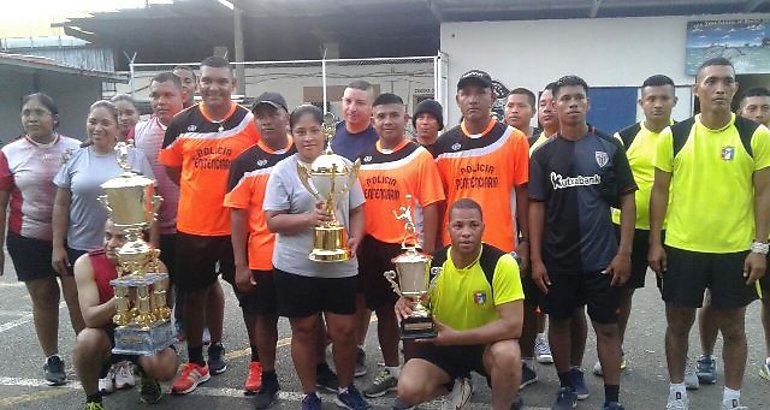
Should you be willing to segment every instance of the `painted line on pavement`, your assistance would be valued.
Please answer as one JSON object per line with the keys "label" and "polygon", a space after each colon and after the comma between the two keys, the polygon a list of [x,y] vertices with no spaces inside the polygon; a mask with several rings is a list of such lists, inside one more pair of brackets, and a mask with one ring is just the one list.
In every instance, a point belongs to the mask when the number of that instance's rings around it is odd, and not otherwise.
{"label": "painted line on pavement", "polygon": [[27,315],[22,317],[11,321],[0,324],[0,333],[2,333],[12,329],[19,326],[23,325],[32,321],[32,314]]}
{"label": "painted line on pavement", "polygon": [[2,282],[1,284],[0,282],[0,288],[13,287],[17,287],[22,288],[20,287],[25,287],[25,284],[21,282],[10,283],[6,283]]}

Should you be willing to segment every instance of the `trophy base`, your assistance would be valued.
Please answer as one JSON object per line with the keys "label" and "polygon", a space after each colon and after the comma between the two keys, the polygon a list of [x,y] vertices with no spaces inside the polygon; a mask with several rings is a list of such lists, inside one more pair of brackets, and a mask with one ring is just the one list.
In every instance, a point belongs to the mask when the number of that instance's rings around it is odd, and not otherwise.
{"label": "trophy base", "polygon": [[418,317],[416,318],[412,317],[401,320],[401,339],[404,340],[425,339],[437,337],[437,331],[434,323],[430,317]]}
{"label": "trophy base", "polygon": [[341,262],[349,260],[348,250],[344,249],[337,249],[333,250],[319,249],[315,249],[309,254],[309,259],[315,262],[326,263]]}
{"label": "trophy base", "polygon": [[116,328],[114,333],[115,343],[112,353],[116,354],[146,356],[151,356],[165,349],[170,346],[176,341],[176,337],[173,325],[171,321],[166,321],[158,324],[154,324],[147,328],[142,328],[134,326],[120,326]]}

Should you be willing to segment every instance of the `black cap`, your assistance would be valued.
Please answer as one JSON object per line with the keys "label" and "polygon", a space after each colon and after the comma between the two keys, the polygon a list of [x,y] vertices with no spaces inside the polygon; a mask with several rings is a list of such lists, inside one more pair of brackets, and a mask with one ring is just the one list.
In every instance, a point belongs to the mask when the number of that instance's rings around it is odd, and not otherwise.
{"label": "black cap", "polygon": [[439,131],[444,128],[443,117],[443,111],[442,107],[440,103],[431,99],[427,99],[422,101],[416,106],[412,120],[412,124],[416,129],[416,120],[419,115],[425,113],[432,115],[435,118],[439,125]]}
{"label": "black cap", "polygon": [[467,72],[462,75],[459,80],[457,86],[457,90],[461,89],[466,86],[472,84],[479,85],[485,88],[492,88],[493,83],[491,76],[487,72],[480,70],[475,69]]}
{"label": "black cap", "polygon": [[257,97],[254,104],[252,108],[252,112],[256,110],[260,105],[266,104],[271,106],[276,109],[280,109],[281,108],[288,112],[287,103],[284,97],[280,93],[270,92],[264,92]]}

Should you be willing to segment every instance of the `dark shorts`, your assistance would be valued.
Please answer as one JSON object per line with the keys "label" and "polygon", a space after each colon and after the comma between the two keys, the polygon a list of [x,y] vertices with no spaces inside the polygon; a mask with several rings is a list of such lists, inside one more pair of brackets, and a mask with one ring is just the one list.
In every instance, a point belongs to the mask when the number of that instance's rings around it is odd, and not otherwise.
{"label": "dark shorts", "polygon": [[385,271],[391,270],[395,270],[395,266],[391,263],[391,259],[397,256],[403,252],[400,244],[384,243],[368,235],[361,241],[358,252],[359,266],[359,276],[363,286],[363,290],[368,308],[374,310],[382,308],[387,308],[392,309],[398,299],[398,295],[393,291],[390,284],[383,275]]}
{"label": "dark shorts", "polygon": [[176,272],[176,285],[185,292],[204,290],[214,283],[220,273],[227,282],[234,284],[234,263],[232,245],[230,236],[215,236],[211,237],[192,235],[179,232],[176,238],[175,266]]}
{"label": "dark shorts", "polygon": [[[634,237],[632,245],[631,262],[631,274],[624,287],[630,289],[636,289],[645,287],[645,282],[648,266],[648,262],[647,257],[649,249],[649,230],[636,229],[634,233]],[[620,227],[615,224],[615,231],[618,242],[620,241]]]}
{"label": "dark shorts", "polygon": [[524,305],[532,308],[536,308],[542,306],[545,295],[543,293],[533,280],[530,272],[528,272],[523,276],[521,278],[522,288],[525,296]]}
{"label": "dark shorts", "polygon": [[18,280],[24,282],[39,279],[50,278],[58,276],[52,265],[52,242],[38,239],[25,237],[8,231],[6,242],[7,248],[16,272]]}
{"label": "dark shorts", "polygon": [[236,289],[235,294],[243,311],[249,314],[258,315],[269,315],[277,313],[277,302],[275,285],[273,275],[273,271],[266,271],[252,270],[252,275],[256,282],[256,287],[247,293],[240,292]]}
{"label": "dark shorts", "polygon": [[[765,275],[760,281],[760,286],[762,290],[762,303],[770,305],[770,276],[766,271]],[[768,256],[768,264],[770,264],[770,256]]]}
{"label": "dark shorts", "polygon": [[[114,364],[124,361],[128,361],[138,366],[139,364],[138,359],[139,361],[140,356],[135,355],[111,354],[110,359],[102,363],[99,378],[105,378],[107,375],[111,366]],[[110,346],[113,347],[115,346],[115,341],[114,337],[115,327],[114,325],[110,325],[101,329],[106,333],[110,341]]]}
{"label": "dark shorts", "polygon": [[72,249],[74,248],[67,247],[66,249],[68,258],[71,266],[67,269],[70,275],[74,275],[74,265],[77,259],[81,256],[89,252],[86,250]]}
{"label": "dark shorts", "polygon": [[756,288],[745,284],[746,278],[743,277],[743,267],[748,251],[724,254],[701,253],[683,250],[666,246],[667,262],[667,269],[662,279],[662,287],[663,299],[666,303],[676,307],[697,308],[702,306],[705,288],[711,289],[711,306],[716,309],[731,309],[745,307],[757,298]]}
{"label": "dark shorts", "polygon": [[420,344],[417,348],[414,358],[425,360],[435,365],[448,374],[451,380],[469,375],[472,370],[487,378],[489,383],[489,376],[486,372],[483,360],[483,355],[487,345],[439,346],[432,344]]}
{"label": "dark shorts", "polygon": [[277,311],[280,316],[291,318],[302,318],[326,312],[344,315],[353,315],[356,310],[356,276],[341,278],[326,278],[308,277],[285,272],[274,267],[274,279],[277,301]]}
{"label": "dark shorts", "polygon": [[159,238],[160,259],[167,267],[169,275],[170,285],[175,285],[176,259],[176,240],[177,234],[161,234]]}
{"label": "dark shorts", "polygon": [[620,288],[611,286],[610,276],[597,271],[583,274],[568,274],[548,273],[552,284],[544,298],[543,308],[546,313],[558,319],[567,319],[572,317],[575,310],[585,305],[588,307],[588,313],[592,321],[602,324],[612,324],[617,322],[617,311],[619,306]]}

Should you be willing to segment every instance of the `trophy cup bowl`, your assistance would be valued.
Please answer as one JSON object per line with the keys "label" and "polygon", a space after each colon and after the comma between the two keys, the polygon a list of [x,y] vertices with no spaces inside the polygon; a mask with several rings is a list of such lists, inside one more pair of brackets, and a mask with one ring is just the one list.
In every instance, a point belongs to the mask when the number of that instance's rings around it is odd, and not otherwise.
{"label": "trophy cup bowl", "polygon": [[419,252],[413,247],[390,261],[395,265],[396,271],[384,271],[385,278],[389,281],[394,292],[403,297],[409,299],[412,309],[412,314],[401,321],[401,338],[405,340],[413,339],[432,338],[437,336],[437,330],[429,311],[422,301],[425,296],[430,292],[431,256]]}

